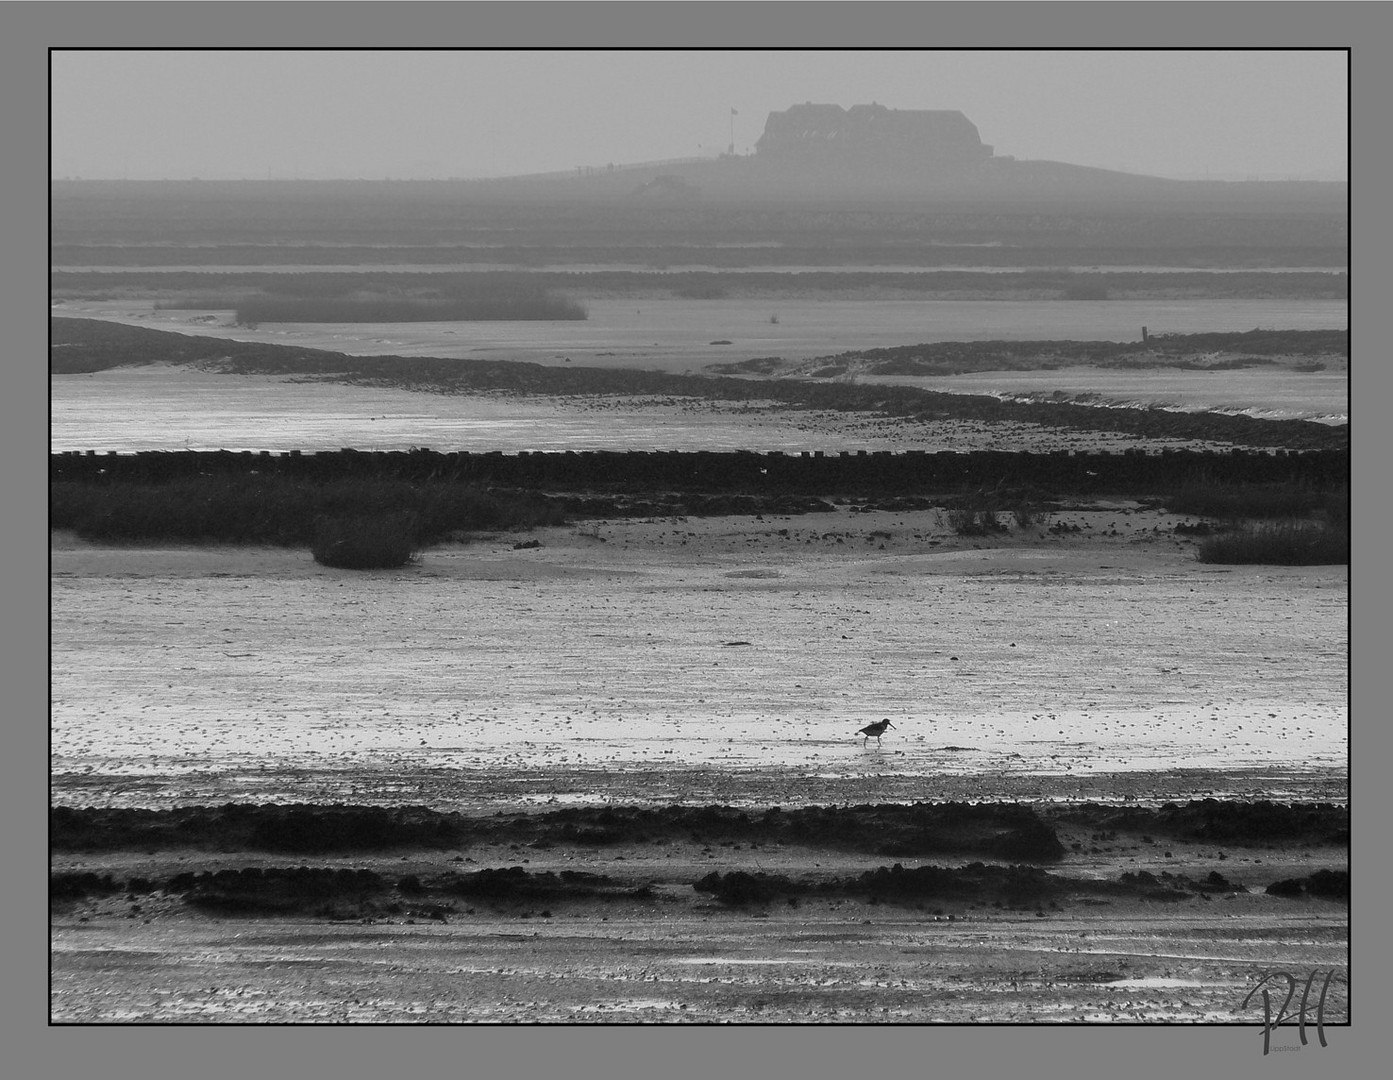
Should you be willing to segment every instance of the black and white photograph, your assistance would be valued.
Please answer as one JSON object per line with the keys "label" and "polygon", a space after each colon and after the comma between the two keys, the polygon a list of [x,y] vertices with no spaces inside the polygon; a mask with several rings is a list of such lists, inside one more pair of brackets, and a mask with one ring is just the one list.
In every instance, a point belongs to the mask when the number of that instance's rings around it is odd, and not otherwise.
{"label": "black and white photograph", "polygon": [[48,1023],[53,1026],[243,1025],[1217,1027],[1257,1058],[1328,1055],[1350,1027],[1351,43],[1241,48],[480,48],[52,47],[49,51]]}

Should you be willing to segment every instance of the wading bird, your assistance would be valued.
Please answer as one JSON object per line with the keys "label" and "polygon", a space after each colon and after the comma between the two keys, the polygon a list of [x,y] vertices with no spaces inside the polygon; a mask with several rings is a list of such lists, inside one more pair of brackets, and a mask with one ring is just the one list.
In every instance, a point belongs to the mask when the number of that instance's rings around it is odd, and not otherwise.
{"label": "wading bird", "polygon": [[888,719],[882,719],[882,720],[872,723],[861,729],[857,732],[863,734],[863,747],[867,744],[868,738],[872,736],[876,737],[879,745],[881,737],[887,728],[895,728]]}

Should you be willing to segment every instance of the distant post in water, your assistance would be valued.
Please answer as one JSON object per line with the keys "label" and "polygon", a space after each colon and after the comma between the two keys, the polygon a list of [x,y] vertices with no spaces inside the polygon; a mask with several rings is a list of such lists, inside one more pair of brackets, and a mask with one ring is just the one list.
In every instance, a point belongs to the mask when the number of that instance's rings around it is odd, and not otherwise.
{"label": "distant post in water", "polygon": [[1142,328],[1142,342],[1145,344],[1148,340],[1148,329],[1145,325]]}

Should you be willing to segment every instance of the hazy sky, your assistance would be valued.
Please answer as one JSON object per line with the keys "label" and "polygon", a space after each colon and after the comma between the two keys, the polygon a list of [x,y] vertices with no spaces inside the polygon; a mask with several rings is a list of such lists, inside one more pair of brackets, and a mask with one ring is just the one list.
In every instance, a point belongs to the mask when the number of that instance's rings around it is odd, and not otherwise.
{"label": "hazy sky", "polygon": [[875,102],[896,109],[962,110],[997,153],[1176,177],[1345,179],[1348,151],[1347,55],[1339,51],[657,51],[55,51],[51,53],[52,176],[155,178],[423,178],[500,176],[716,154],[727,149],[733,131],[737,152],[751,151],[769,113],[806,101],[843,105]]}

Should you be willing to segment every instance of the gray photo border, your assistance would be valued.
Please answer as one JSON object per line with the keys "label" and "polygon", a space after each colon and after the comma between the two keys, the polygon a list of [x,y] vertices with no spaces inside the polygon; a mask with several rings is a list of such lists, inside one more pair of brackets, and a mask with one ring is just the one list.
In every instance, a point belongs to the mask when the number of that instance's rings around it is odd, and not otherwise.
{"label": "gray photo border", "polygon": [[[1389,307],[1389,225],[1374,205],[1392,176],[1384,109],[1390,93],[1386,48],[1393,25],[1389,5],[1357,3],[679,3],[341,3],[75,3],[0,3],[0,189],[3,229],[4,394],[5,492],[20,494],[3,517],[4,548],[23,555],[5,566],[3,771],[5,849],[20,887],[3,933],[4,1057],[18,1076],[201,1077],[557,1076],[826,1076],[889,1075],[1136,1077],[1186,1075],[1377,1075],[1362,1065],[1377,1052],[1380,977],[1389,951],[1377,917],[1390,891],[1385,829],[1388,789],[1374,771],[1390,750],[1387,718],[1377,709],[1389,600],[1386,576],[1369,569],[1369,553],[1388,529],[1388,502],[1377,494],[1387,438],[1373,418],[1388,389],[1389,371],[1365,368],[1381,361],[1376,328]],[[47,725],[46,642],[32,628],[48,625],[44,541],[46,431],[37,405],[48,398],[42,358],[46,345],[48,55],[51,47],[422,47],[935,48],[1350,48],[1352,71],[1352,342],[1361,362],[1353,378],[1355,564],[1360,588],[1352,592],[1352,719],[1356,862],[1352,1026],[1328,1031],[1329,1047],[1262,1058],[1259,1027],[1117,1028],[983,1026],[947,1028],[564,1028],[411,1030],[406,1028],[78,1028],[49,1026],[47,938],[36,927],[46,907],[44,882]]]}

